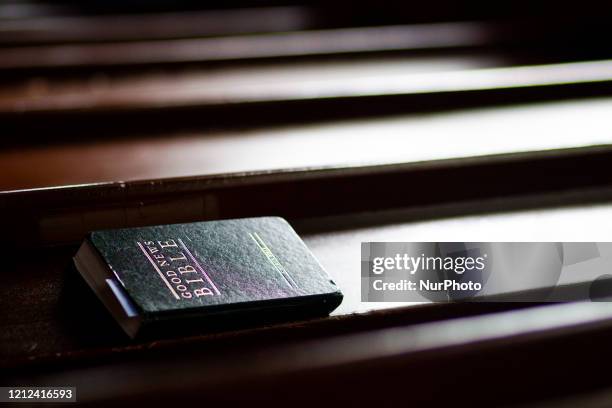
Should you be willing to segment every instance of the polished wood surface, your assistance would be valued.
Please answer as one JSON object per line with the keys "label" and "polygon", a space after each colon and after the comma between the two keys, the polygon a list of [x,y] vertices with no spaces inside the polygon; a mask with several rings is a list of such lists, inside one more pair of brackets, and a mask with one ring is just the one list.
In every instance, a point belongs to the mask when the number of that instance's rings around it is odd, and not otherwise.
{"label": "polished wood surface", "polygon": [[[506,401],[518,401],[555,394],[558,384],[571,384],[573,390],[596,390],[608,383],[600,376],[582,375],[580,380],[556,375],[558,364],[570,370],[607,355],[588,352],[592,347],[609,342],[610,307],[606,304],[572,304],[506,312],[509,304],[422,306],[361,314],[366,310],[401,306],[397,304],[362,304],[352,276],[358,257],[359,243],[365,239],[430,239],[441,236],[445,238],[543,240],[563,238],[580,239],[593,236],[588,231],[593,231],[599,239],[609,237],[610,226],[600,220],[609,218],[610,205],[599,206],[504,212],[490,215],[452,217],[421,222],[401,222],[405,214],[389,214],[379,219],[384,225],[347,229],[329,227],[329,220],[310,220],[307,225],[319,225],[322,230],[302,233],[306,242],[327,269],[332,272],[347,297],[342,307],[329,319],[275,325],[253,329],[248,326],[182,337],[133,342],[128,340],[75,273],[67,267],[76,247],[40,251],[18,265],[2,290],[9,294],[18,286],[20,298],[1,297],[12,313],[3,320],[2,364],[13,373],[11,381],[45,384],[71,383],[78,387],[81,402],[103,401],[127,398],[149,399],[152,385],[156,388],[156,398],[190,399],[181,393],[197,388],[213,399],[244,400],[245,393],[226,394],[232,387],[247,391],[250,399],[267,400],[265,381],[283,384],[283,401],[293,400],[291,390],[298,390],[302,381],[318,387],[340,375],[354,383],[360,376],[384,378],[394,385],[392,373],[419,372],[410,381],[430,393],[442,385],[436,379],[440,371],[453,366],[462,372],[462,388],[470,380],[478,380],[483,389],[470,398],[474,404],[492,403],[500,390],[499,379],[525,374],[521,367],[526,364],[545,377],[532,387],[522,387]],[[350,392],[345,382],[334,382],[335,393],[329,397],[332,401],[380,400],[379,396]],[[420,393],[412,396],[388,396],[385,400],[431,401],[431,395]],[[480,376],[481,370],[496,374],[496,378],[486,380]],[[428,370],[432,356],[446,356]],[[169,374],[182,381],[174,382],[163,381]],[[576,227],[585,232],[583,237],[575,236]],[[150,372],[165,372],[161,377],[151,376]],[[288,375],[294,380],[287,383],[281,379]],[[456,389],[445,381],[445,390]],[[574,351],[565,355],[568,346]]]}
{"label": "polished wood surface", "polygon": [[[266,401],[270,405],[310,405],[323,399],[350,404],[456,404],[459,399],[480,406],[584,399],[580,394],[606,393],[612,382],[597,369],[609,359],[612,313],[608,304],[443,304],[365,303],[360,301],[359,250],[363,241],[610,241],[612,211],[611,62],[607,43],[610,9],[589,1],[570,9],[551,2],[501,1],[492,6],[444,1],[374,7],[355,4],[211,3],[209,10],[189,1],[54,3],[24,0],[0,4],[0,240],[3,250],[3,284],[0,290],[0,379],[3,385],[77,385],[79,401],[99,404]],[[87,232],[98,229],[264,215],[286,216],[346,295],[343,304],[328,318],[293,321],[249,321],[130,341],[71,267],[71,258]]]}
{"label": "polished wood surface", "polygon": [[[446,159],[454,159],[513,153],[582,147],[609,144],[611,140],[608,130],[611,124],[612,99],[607,98],[569,101],[414,115],[394,115],[375,118],[249,129],[190,131],[140,137],[117,134],[109,140],[62,141],[51,145],[7,148],[0,152],[0,187],[4,191],[45,187],[118,181],[128,181],[286,169],[355,166],[369,164],[414,163]],[[46,172],[38,172],[40,166],[46,167]],[[119,123],[117,131],[122,131]]]}
{"label": "polished wood surface", "polygon": [[255,8],[231,10],[187,11],[179,11],[147,14],[93,15],[47,15],[3,20],[0,32],[0,44],[50,44],[59,43],[139,40],[160,38],[162,39],[207,36],[228,34],[287,31],[309,28],[316,21],[311,10],[295,6],[291,7]]}
{"label": "polished wood surface", "polygon": [[[350,96],[365,96],[360,81],[367,80],[371,82],[369,94],[393,94],[402,91],[393,89],[388,85],[398,80],[406,82],[416,74],[420,74],[499,66],[503,64],[503,56],[475,54],[439,57],[405,57],[367,58],[313,62],[260,63],[245,67],[227,67],[202,69],[170,70],[142,70],[137,73],[121,75],[95,74],[74,78],[53,80],[35,77],[27,81],[5,86],[0,95],[0,114],[46,112],[68,113],[72,111],[84,112],[95,111],[113,111],[266,102],[296,99],[305,99]],[[407,85],[406,93],[418,91],[414,86]]]}
{"label": "polished wood surface", "polygon": [[233,69],[223,69],[177,73],[128,76],[117,79],[103,75],[92,76],[80,81],[48,81],[38,78],[12,89],[8,86],[0,95],[0,114],[57,113],[74,113],[152,110],[193,107],[229,107],[247,104],[284,103],[295,101],[313,101],[329,99],[344,101],[360,98],[400,96],[441,95],[456,94],[505,92],[511,99],[515,90],[539,87],[563,90],[574,96],[593,93],[595,84],[602,92],[612,83],[611,60],[599,61],[521,66],[507,66],[502,56],[488,54],[439,58],[384,58],[373,61],[342,61],[312,64],[291,64]]}
{"label": "polished wood surface", "polygon": [[[431,218],[431,208],[424,207],[410,212],[394,211],[362,216],[297,219],[294,224],[310,249],[334,278],[345,295],[342,305],[334,312],[334,316],[345,316],[337,326],[358,324],[350,320],[352,314],[411,305],[396,303],[361,303],[360,281],[353,278],[360,265],[360,242],[365,241],[404,241],[457,240],[461,238],[471,241],[524,240],[547,241],[556,239],[573,240],[594,239],[609,240],[612,223],[610,204],[546,208],[540,203],[534,209],[491,213],[495,207],[532,206],[532,200],[519,199],[506,201],[492,200],[488,203],[472,204],[463,208],[464,215]],[[94,346],[100,352],[113,352],[118,346],[128,351],[138,347],[128,339],[71,267],[71,259],[78,244],[39,250],[27,257],[25,251],[19,251],[10,267],[16,272],[8,276],[2,289],[3,311],[12,311],[5,316],[2,339],[2,361],[6,364],[16,359],[20,361],[26,357],[30,360],[67,359],[74,353],[83,353]],[[414,319],[425,319],[431,312],[434,316],[447,314],[445,305],[415,312]],[[20,295],[17,299],[9,295],[18,291]],[[474,215],[474,207],[479,208],[478,215]],[[582,231],[582,235],[576,235],[576,231]],[[208,341],[206,335],[201,341]],[[452,308],[447,313],[455,313]]]}
{"label": "polished wood surface", "polygon": [[[470,405],[485,406],[498,403],[502,394],[505,402],[516,404],[527,401],[540,401],[559,394],[559,387],[570,388],[583,394],[605,389],[605,378],[587,373],[577,376],[568,376],[566,370],[578,371],[586,365],[596,364],[609,357],[605,344],[611,339],[605,330],[609,327],[610,308],[603,305],[569,304],[444,321],[434,324],[420,324],[325,339],[318,339],[281,346],[274,344],[252,348],[242,346],[239,358],[230,354],[237,349],[231,341],[220,347],[225,353],[209,354],[185,344],[184,353],[174,354],[174,360],[168,361],[168,355],[160,350],[149,351],[149,358],[135,366],[128,363],[101,364],[65,371],[58,375],[53,372],[39,374],[35,383],[47,384],[62,381],[79,385],[82,401],[112,403],[191,401],[194,388],[211,400],[229,402],[263,401],[278,406],[286,403],[303,406],[320,403],[323,397],[326,403],[397,403],[409,401],[413,403],[455,403],[467,386],[477,390],[469,395]],[[507,396],[508,382],[525,375],[525,365],[539,380],[517,387]],[[394,391],[373,391],[369,386],[374,382]],[[305,394],[303,384],[309,384],[322,392]],[[405,392],[407,379],[417,392]],[[462,375],[446,376],[440,374],[459,371]],[[432,356],[442,357],[436,364],[432,364]],[[533,326],[534,319],[548,324]],[[590,352],[594,348],[603,347],[602,352]],[[575,400],[588,399],[579,393]],[[179,381],[168,381],[168,374]],[[145,377],[141,375],[144,368],[149,372]],[[267,366],[265,373],[257,368]],[[272,382],[275,388],[266,388]]]}

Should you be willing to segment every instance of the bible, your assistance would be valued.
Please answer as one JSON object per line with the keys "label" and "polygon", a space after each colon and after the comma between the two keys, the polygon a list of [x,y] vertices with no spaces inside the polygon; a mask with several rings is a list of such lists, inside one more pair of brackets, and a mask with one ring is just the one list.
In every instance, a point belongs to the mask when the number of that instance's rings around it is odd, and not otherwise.
{"label": "bible", "polygon": [[289,224],[284,219],[276,217],[250,218],[96,231],[89,234],[74,257],[75,267],[128,335],[134,337],[151,328],[169,327],[202,329],[231,321],[268,319],[273,318],[289,319],[327,315],[339,305],[343,296],[340,290]]}

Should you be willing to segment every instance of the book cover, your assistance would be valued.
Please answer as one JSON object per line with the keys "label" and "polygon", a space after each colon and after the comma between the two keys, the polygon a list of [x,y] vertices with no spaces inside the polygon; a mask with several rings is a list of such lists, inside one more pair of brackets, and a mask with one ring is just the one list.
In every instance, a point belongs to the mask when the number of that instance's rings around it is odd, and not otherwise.
{"label": "book cover", "polygon": [[[228,316],[246,314],[253,316],[271,311],[281,311],[289,315],[294,310],[307,315],[310,309],[313,316],[329,313],[341,303],[342,295],[338,287],[288,223],[284,219],[276,217],[251,218],[99,231],[90,234],[75,257],[77,269],[124,327],[122,320],[138,320],[138,326],[156,321],[179,319],[187,317]],[[137,327],[126,331],[130,332],[139,331]]]}

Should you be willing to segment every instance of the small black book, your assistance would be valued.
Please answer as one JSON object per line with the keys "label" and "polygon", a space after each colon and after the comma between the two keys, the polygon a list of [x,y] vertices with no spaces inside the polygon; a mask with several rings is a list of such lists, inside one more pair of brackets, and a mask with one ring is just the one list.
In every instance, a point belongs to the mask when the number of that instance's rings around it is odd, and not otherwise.
{"label": "small black book", "polygon": [[343,295],[337,286],[285,219],[274,217],[262,217],[99,231],[91,233],[83,243],[74,258],[76,268],[120,324],[128,335],[134,337],[145,329],[169,323],[174,327],[194,326],[198,328],[228,320],[253,319],[275,316],[290,318],[327,315],[341,303]]}

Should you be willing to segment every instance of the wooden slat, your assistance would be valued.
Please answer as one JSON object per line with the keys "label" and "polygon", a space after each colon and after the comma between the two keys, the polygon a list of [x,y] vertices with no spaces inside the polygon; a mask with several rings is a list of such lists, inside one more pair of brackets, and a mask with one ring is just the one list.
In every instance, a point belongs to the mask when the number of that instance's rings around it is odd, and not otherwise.
{"label": "wooden slat", "polygon": [[[607,169],[612,153],[608,147],[541,152],[428,163],[365,167],[268,172],[123,183],[124,182],[19,191],[2,193],[2,225],[12,233],[1,238],[6,246],[28,246],[80,241],[88,231],[104,228],[122,227],[271,214],[292,218],[372,211],[384,208],[399,208],[461,202],[498,197],[510,198],[517,195],[557,193],[565,191],[574,191],[585,196],[603,189],[605,199],[612,179]],[[411,185],[419,189],[418,194],[388,194],[403,185]]]}
{"label": "wooden slat", "polygon": [[182,38],[260,32],[293,31],[308,28],[314,24],[313,15],[307,8],[294,6],[256,9],[219,10],[170,12],[145,14],[77,15],[51,16],[3,21],[0,25],[0,44],[9,45],[45,43],[43,44],[143,40]]}
{"label": "wooden slat", "polygon": [[[363,62],[352,68],[347,64],[316,64],[295,69],[294,65],[186,75],[179,80],[172,76],[159,75],[132,81],[132,76],[115,82],[109,77],[92,78],[89,82],[66,83],[38,80],[0,92],[0,118],[8,134],[21,136],[3,139],[2,144],[17,144],[64,139],[72,140],[86,134],[91,138],[111,138],[126,134],[167,135],[183,130],[210,128],[254,128],[268,126],[407,113],[431,112],[559,99],[607,96],[612,92],[611,62],[607,60],[573,63],[475,69],[465,69],[474,65],[487,66],[498,61],[474,58],[412,60],[390,59],[377,63]],[[354,68],[364,68],[361,75]],[[423,72],[428,66],[433,71]]]}
{"label": "wooden slat", "polygon": [[489,35],[490,27],[474,23],[437,23],[439,24],[353,28],[257,34],[246,36],[148,41],[128,43],[112,43],[4,48],[0,49],[0,69],[7,70],[11,69],[119,65],[197,62],[312,55],[416,49],[443,48],[483,45],[494,41]]}
{"label": "wooden slat", "polygon": [[[62,129],[40,129],[44,137],[42,146],[24,146],[0,151],[0,191],[93,183],[215,175],[232,173],[303,168],[350,167],[371,164],[409,163],[437,160],[610,144],[609,129],[612,124],[609,112],[612,107],[610,98],[589,100],[581,100],[447,112],[423,115],[403,115],[276,127],[268,126],[256,129],[179,131],[164,128],[156,134],[154,129],[147,132],[152,134],[133,133],[126,120],[117,119],[115,133],[108,135],[108,140],[82,140],[83,135],[91,136],[104,123],[90,122],[76,140],[66,139]],[[181,123],[170,122],[171,127],[180,127]],[[43,165],[46,172],[36,171]]]}
{"label": "wooden slat", "polygon": [[[420,92],[441,92],[436,79],[450,72],[470,70],[470,73],[455,79],[455,90],[469,90],[474,88],[473,81],[491,74],[474,70],[480,68],[497,67],[505,65],[506,56],[476,54],[470,55],[411,58],[383,57],[374,60],[365,58],[341,61],[263,64],[242,67],[156,72],[145,71],[134,75],[97,75],[64,79],[37,77],[4,86],[0,91],[0,115],[23,114],[38,112],[60,113],[106,111],[139,111],[147,109],[164,109],[195,106],[228,105],[263,102],[279,102],[293,100],[326,98],[359,97],[371,95],[391,95]],[[536,71],[530,76],[528,71],[522,84],[526,86],[532,85]],[[499,87],[504,87],[503,74],[501,74]]]}
{"label": "wooden slat", "polygon": [[[459,397],[469,398],[470,406],[491,406],[500,402],[516,403],[563,394],[591,391],[610,385],[610,379],[584,367],[592,367],[611,356],[606,344],[610,341],[610,308],[605,305],[568,304],[403,328],[281,346],[274,344],[267,348],[237,352],[231,349],[216,355],[206,348],[171,357],[167,354],[134,363],[130,360],[35,376],[35,383],[48,384],[72,383],[77,385],[85,402],[179,402],[192,400],[195,395],[205,395],[209,402],[242,402],[265,401],[272,406],[298,405],[305,406],[324,400],[329,403],[456,404]],[[509,393],[508,383],[518,384]],[[479,390],[466,395],[466,388]],[[582,375],[567,375],[568,371]],[[372,389],[374,383],[382,388]]]}

